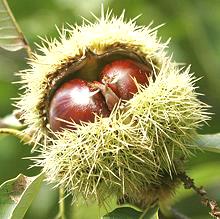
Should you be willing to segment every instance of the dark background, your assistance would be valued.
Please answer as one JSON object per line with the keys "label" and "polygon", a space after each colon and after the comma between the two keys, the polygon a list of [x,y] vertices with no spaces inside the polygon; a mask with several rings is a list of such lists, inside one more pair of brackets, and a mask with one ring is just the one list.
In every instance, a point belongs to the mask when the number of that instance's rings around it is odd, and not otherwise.
{"label": "dark background", "polygon": [[[165,42],[171,36],[171,41],[169,50],[177,62],[192,64],[192,71],[198,77],[203,77],[196,83],[199,87],[198,92],[205,94],[201,99],[212,106],[211,111],[213,115],[209,125],[198,131],[201,133],[211,133],[220,132],[220,63],[219,59],[220,55],[220,0],[153,0],[155,1],[143,0],[135,1],[129,0],[119,1],[115,0],[104,1],[105,8],[113,8],[114,14],[120,15],[123,9],[126,9],[126,18],[132,18],[142,14],[137,23],[141,25],[147,25],[153,20],[155,26],[165,22],[165,26],[159,29],[159,34]],[[81,23],[81,15],[91,20],[95,19],[88,13],[91,11],[98,15],[100,14],[100,6],[102,1],[96,0],[85,1],[65,0],[39,0],[35,1],[25,0],[13,1],[15,0],[8,0],[9,4],[20,26],[31,45],[34,50],[36,50],[35,42],[40,43],[38,36],[58,37],[55,24],[60,27],[65,23],[73,24],[77,22]],[[4,51],[0,49],[0,118],[8,114],[14,109],[11,98],[18,97],[18,86],[11,82],[19,80],[13,74],[21,69],[26,68],[25,59],[25,51],[20,51],[12,53]],[[0,137],[0,183],[16,176],[21,172],[28,175],[32,175],[37,174],[38,170],[28,168],[31,162],[21,158],[30,156],[30,150],[29,146],[20,144],[16,138],[12,137]],[[188,174],[193,177],[198,185],[204,185],[209,192],[211,196],[220,201],[220,155],[218,154],[200,152],[191,158],[187,165]],[[44,185],[31,207],[26,214],[26,219],[49,219],[54,217],[57,212],[57,192],[49,186]],[[185,191],[181,188],[177,192],[175,199],[177,209],[194,219],[206,219],[211,218],[208,214],[208,210],[200,204],[198,197],[195,196],[193,192]],[[71,218],[80,219],[97,218],[104,213],[104,209],[100,211],[96,204],[82,204],[68,208],[68,213]]]}

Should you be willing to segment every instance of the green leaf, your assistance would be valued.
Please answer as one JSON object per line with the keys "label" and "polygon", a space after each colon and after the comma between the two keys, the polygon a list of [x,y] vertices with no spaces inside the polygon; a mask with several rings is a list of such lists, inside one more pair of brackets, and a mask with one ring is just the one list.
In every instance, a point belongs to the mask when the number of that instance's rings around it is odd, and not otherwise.
{"label": "green leaf", "polygon": [[26,47],[27,45],[26,41],[20,29],[17,24],[15,19],[8,5],[6,0],[0,0],[0,47],[6,50],[11,51],[16,51]]}
{"label": "green leaf", "polygon": [[159,219],[159,214],[158,216],[159,208],[157,207],[156,207],[149,209],[146,213],[144,212],[141,216],[141,218],[146,219]]}
{"label": "green leaf", "polygon": [[211,134],[199,135],[197,139],[195,139],[195,142],[197,146],[204,150],[212,152],[220,153],[220,133],[216,133],[218,134]]}
{"label": "green leaf", "polygon": [[149,210],[145,213],[141,212],[129,207],[119,207],[121,208],[117,208],[111,212],[102,217],[104,219],[158,219],[158,208],[154,208]]}
{"label": "green leaf", "polygon": [[43,179],[43,174],[38,175],[33,177],[28,177],[22,174],[20,174],[15,178],[10,180],[3,183],[0,187],[0,218],[3,219],[22,219],[24,216],[27,210],[30,206],[34,198],[38,192],[42,183]]}

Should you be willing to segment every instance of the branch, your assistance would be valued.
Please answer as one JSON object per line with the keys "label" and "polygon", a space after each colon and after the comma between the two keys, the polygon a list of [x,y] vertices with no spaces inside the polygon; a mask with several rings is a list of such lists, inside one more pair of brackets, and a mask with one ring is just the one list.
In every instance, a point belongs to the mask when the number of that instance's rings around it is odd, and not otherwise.
{"label": "branch", "polygon": [[188,176],[187,176],[185,172],[182,173],[178,175],[180,179],[184,184],[185,189],[193,189],[201,198],[201,203],[206,206],[210,208],[210,215],[215,218],[218,219],[220,219],[220,209],[216,201],[215,200],[211,200],[208,196],[206,190],[202,187],[198,187],[194,184],[194,180]]}
{"label": "branch", "polygon": [[18,138],[23,142],[29,144],[30,144],[31,140],[31,136],[30,136],[27,134],[21,131],[16,129],[4,128],[0,128],[0,135],[3,134],[9,135],[13,135]]}
{"label": "branch", "polygon": [[65,219],[65,203],[64,198],[65,200],[64,195],[64,189],[65,188],[61,187],[59,189],[59,211],[56,217],[54,218],[57,219]]}

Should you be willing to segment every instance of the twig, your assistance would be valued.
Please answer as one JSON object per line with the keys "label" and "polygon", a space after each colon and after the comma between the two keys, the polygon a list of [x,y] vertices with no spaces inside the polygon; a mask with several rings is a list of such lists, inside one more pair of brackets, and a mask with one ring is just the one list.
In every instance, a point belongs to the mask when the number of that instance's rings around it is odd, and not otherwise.
{"label": "twig", "polygon": [[59,189],[59,211],[56,217],[54,218],[57,219],[65,219],[65,204],[64,193],[64,189],[65,188],[61,187]]}
{"label": "twig", "polygon": [[217,202],[215,200],[211,200],[208,196],[207,193],[203,187],[198,187],[194,184],[194,180],[188,176],[187,176],[185,172],[184,172],[180,174],[179,173],[179,177],[184,184],[185,189],[193,189],[201,198],[201,200],[202,204],[210,208],[211,211],[209,212],[211,216],[217,219],[220,219],[220,208],[218,206]]}
{"label": "twig", "polygon": [[4,128],[0,128],[0,135],[3,134],[9,135],[13,135],[21,140],[22,142],[27,143],[29,144],[31,141],[31,137],[27,134],[26,134],[21,131],[16,129]]}
{"label": "twig", "polygon": [[65,210],[64,195],[64,189],[65,188],[61,187],[59,189],[59,207],[61,215],[61,219],[65,219]]}

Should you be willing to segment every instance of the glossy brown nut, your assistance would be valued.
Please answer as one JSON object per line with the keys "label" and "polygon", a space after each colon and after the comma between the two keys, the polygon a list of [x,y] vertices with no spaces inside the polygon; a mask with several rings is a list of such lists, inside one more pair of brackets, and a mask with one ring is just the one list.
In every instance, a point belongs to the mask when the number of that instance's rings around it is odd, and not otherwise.
{"label": "glossy brown nut", "polygon": [[[93,122],[95,118],[95,114],[105,117],[109,116],[110,112],[105,102],[104,98],[99,90],[95,90],[91,87],[89,83],[83,80],[79,79],[72,79],[61,86],[55,93],[50,103],[49,112],[49,118],[50,128],[54,131],[60,131],[66,127],[70,128],[70,124],[66,123],[65,120],[69,122],[73,121],[78,124],[81,122]],[[64,119],[65,121],[60,121]]]}
{"label": "glossy brown nut", "polygon": [[123,59],[121,60],[117,60],[110,63],[105,66],[101,72],[100,77],[100,81],[105,84],[107,84],[118,97],[124,100],[128,100],[132,98],[134,94],[138,91],[136,84],[134,80],[135,79],[137,83],[142,84],[148,85],[149,83],[149,77],[151,72],[149,68],[146,66],[135,61],[128,59]]}

